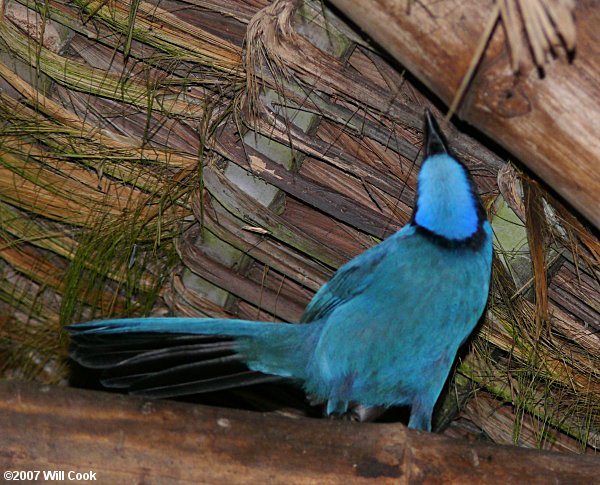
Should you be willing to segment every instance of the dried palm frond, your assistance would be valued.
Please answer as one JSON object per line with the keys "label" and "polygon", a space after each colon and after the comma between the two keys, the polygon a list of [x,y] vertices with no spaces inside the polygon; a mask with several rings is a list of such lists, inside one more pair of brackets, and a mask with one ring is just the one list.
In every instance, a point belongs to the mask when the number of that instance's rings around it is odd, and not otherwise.
{"label": "dried palm frond", "polygon": [[[536,65],[541,69],[546,64],[548,55],[557,53],[558,48],[571,52],[575,49],[576,39],[576,31],[573,13],[575,6],[575,0],[498,0],[500,15],[510,48],[512,64],[512,69],[516,72],[525,62],[526,51],[525,46],[529,47]],[[522,33],[524,29],[525,39]]]}
{"label": "dried palm frond", "polygon": [[[1,227],[0,234],[0,284],[9,296],[18,282],[23,298],[4,298],[8,318],[0,333],[10,349],[22,349],[18,335],[38,332],[51,321],[57,338],[58,322],[91,317],[95,315],[139,313],[153,304],[169,276],[176,254],[172,239],[180,234],[183,220],[192,213],[186,199],[198,174],[198,137],[187,123],[214,113],[210,107],[216,92],[239,89],[240,47],[141,1],[137,5],[135,29],[128,30],[127,7],[122,4],[86,4],[80,8],[62,2],[9,2],[0,27],[0,40],[5,54],[0,63],[0,74],[9,89],[0,94],[0,180]],[[51,374],[42,372],[43,366],[25,364],[45,354],[51,362],[64,353],[44,340],[37,340],[30,351],[22,352],[24,367],[50,381]],[[125,46],[109,29],[127,36]],[[38,314],[36,300],[48,308]],[[70,50],[66,52],[60,42],[66,39]],[[28,327],[20,329],[18,322],[29,321]],[[173,125],[185,127],[175,134]],[[22,286],[23,277],[32,284]]]}

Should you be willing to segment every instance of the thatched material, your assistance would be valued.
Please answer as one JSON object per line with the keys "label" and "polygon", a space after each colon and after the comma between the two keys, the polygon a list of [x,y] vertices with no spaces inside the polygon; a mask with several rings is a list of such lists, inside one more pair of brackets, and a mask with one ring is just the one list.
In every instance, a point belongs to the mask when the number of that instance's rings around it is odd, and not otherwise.
{"label": "thatched material", "polygon": [[[7,15],[0,24],[0,40],[6,53],[0,74],[11,87],[1,98],[0,212],[1,216],[0,287],[4,319],[0,321],[3,374],[54,382],[65,379],[65,341],[59,338],[59,323],[110,315],[159,314],[226,316],[296,321],[310,298],[338,266],[406,223],[411,215],[422,134],[422,110],[432,102],[344,22],[316,2],[178,2],[63,2],[54,0],[40,7],[40,17],[26,15],[44,28],[20,30]],[[440,415],[448,433],[474,435],[466,421],[477,423],[489,439],[548,448],[564,442],[563,450],[597,447],[600,425],[599,242],[575,216],[533,179],[451,124],[444,128],[455,152],[470,167],[490,214],[497,237],[493,287],[486,323],[461,361]],[[292,393],[264,390],[208,397],[207,401],[298,414],[315,413]],[[61,25],[70,33],[56,52],[35,40]],[[485,389],[484,406],[476,406],[479,389]]]}

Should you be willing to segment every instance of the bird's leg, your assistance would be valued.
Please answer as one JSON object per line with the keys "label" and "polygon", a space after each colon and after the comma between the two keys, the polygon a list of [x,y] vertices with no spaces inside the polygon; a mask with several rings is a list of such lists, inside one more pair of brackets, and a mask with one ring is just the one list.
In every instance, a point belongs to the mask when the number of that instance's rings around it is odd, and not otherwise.
{"label": "bird's leg", "polygon": [[436,399],[431,400],[425,399],[420,399],[412,402],[410,417],[408,427],[412,429],[419,429],[431,432],[431,422],[432,414]]}
{"label": "bird's leg", "polygon": [[385,412],[387,408],[383,406],[365,406],[358,404],[351,403],[346,410],[343,405],[333,411],[329,416],[335,419],[341,419],[346,421],[359,422],[370,422],[374,421],[378,418]]}
{"label": "bird's leg", "polygon": [[348,409],[348,401],[343,401],[329,400],[327,403],[326,414],[329,416],[333,415],[338,416],[342,416],[346,414]]}
{"label": "bird's leg", "polygon": [[352,421],[366,422],[370,422],[374,421],[378,418],[385,412],[387,408],[383,406],[364,406],[359,404],[355,404],[350,406],[350,411],[347,413]]}

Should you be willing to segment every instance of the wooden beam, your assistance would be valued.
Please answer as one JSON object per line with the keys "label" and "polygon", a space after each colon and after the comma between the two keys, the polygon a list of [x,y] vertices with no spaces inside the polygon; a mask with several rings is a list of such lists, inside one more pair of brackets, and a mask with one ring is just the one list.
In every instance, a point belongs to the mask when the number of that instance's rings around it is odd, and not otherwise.
{"label": "wooden beam", "polygon": [[[534,171],[596,226],[600,228],[600,82],[600,44],[597,33],[600,22],[600,4],[595,1],[578,1],[575,13],[577,33],[576,53],[572,63],[563,57],[551,60],[545,68],[543,78],[532,64],[523,67],[520,75],[515,77],[510,68],[510,59],[504,40],[504,30],[498,25],[458,115],[495,140]],[[406,8],[407,2],[398,0],[330,0],[342,11],[448,105],[452,102],[473,57],[495,4],[490,0],[467,2],[460,0],[446,0],[442,2],[413,2],[409,13]]]}
{"label": "wooden beam", "polygon": [[196,484],[203,483],[337,484],[488,483],[521,484],[552,483],[593,483],[597,478],[599,459],[588,456],[561,454],[457,440],[430,433],[411,431],[399,424],[366,424],[320,419],[294,419],[276,415],[164,401],[149,401],[132,396],[2,381],[0,389],[0,464],[3,471],[66,471],[95,473],[98,483]]}

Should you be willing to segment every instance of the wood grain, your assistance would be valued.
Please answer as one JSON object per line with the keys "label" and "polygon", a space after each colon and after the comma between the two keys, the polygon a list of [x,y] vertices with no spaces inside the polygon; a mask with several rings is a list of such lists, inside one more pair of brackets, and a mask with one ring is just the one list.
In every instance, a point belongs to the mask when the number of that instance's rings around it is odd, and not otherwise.
{"label": "wood grain", "polygon": [[[509,55],[504,42],[504,30],[498,26],[459,111],[459,116],[492,138],[529,167],[569,202],[596,227],[600,227],[600,109],[600,44],[596,30],[600,22],[600,1],[577,1],[576,12],[577,42],[575,55],[570,63],[564,55],[551,60],[544,69],[543,77],[533,65],[524,66],[518,76],[511,72]],[[492,1],[470,2],[447,0],[440,2],[413,2],[409,14],[406,9],[406,2],[397,0],[331,0],[334,4],[447,104],[451,103],[475,52],[493,5]]]}
{"label": "wood grain", "polygon": [[0,463],[2,470],[68,470],[96,472],[98,483],[142,484],[231,484],[254,483],[287,484],[370,484],[503,483],[508,484],[565,483],[594,483],[600,461],[594,457],[553,453],[457,440],[429,433],[410,431],[400,424],[363,424],[323,419],[294,419],[275,415],[164,401],[150,402],[140,398],[116,394],[2,381],[0,388]]}

